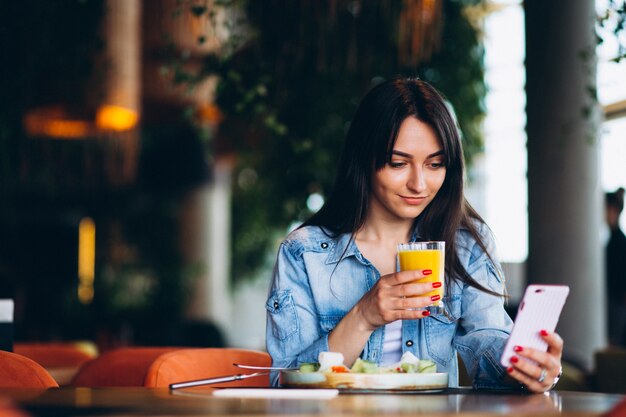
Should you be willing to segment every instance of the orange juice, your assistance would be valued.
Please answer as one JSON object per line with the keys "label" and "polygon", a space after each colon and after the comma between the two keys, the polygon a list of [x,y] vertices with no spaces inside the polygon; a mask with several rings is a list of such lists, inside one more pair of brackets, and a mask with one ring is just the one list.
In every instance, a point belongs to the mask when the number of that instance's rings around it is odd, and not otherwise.
{"label": "orange juice", "polygon": [[[443,299],[444,289],[445,253],[443,248],[439,249],[414,249],[412,246],[411,249],[399,249],[398,256],[401,271],[410,270],[423,270],[428,269],[433,270],[431,274],[417,281],[418,282],[441,282],[442,286],[431,291],[424,295],[427,296],[439,295]],[[441,299],[433,303],[434,306],[441,306]],[[437,242],[419,242],[426,244],[439,243]],[[412,242],[411,246],[418,245]]]}

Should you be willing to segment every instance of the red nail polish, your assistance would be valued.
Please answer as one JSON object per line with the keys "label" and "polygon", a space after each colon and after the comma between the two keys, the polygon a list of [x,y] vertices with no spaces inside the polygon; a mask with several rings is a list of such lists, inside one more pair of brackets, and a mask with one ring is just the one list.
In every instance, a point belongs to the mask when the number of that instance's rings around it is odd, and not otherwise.
{"label": "red nail polish", "polygon": [[423,316],[425,317],[430,315],[430,312],[428,310],[424,310],[422,313],[422,317]]}
{"label": "red nail polish", "polygon": [[515,356],[512,356],[510,359],[511,362],[513,363],[517,363],[519,360],[519,358]]}
{"label": "red nail polish", "polygon": [[512,373],[514,370],[514,368],[512,367],[508,367],[507,370],[508,373]]}
{"label": "red nail polish", "polygon": [[440,299],[441,298],[440,295],[433,295],[435,296],[431,296],[431,301],[436,301]]}
{"label": "red nail polish", "polygon": [[442,286],[442,283],[440,282],[433,282],[432,285],[433,288],[438,288]]}
{"label": "red nail polish", "polygon": [[432,274],[432,270],[428,269],[426,269],[422,271],[423,275],[428,275]]}
{"label": "red nail polish", "polygon": [[523,351],[523,347],[521,346],[516,345],[515,347],[514,345],[514,350],[515,352],[519,352]]}
{"label": "red nail polish", "polygon": [[548,336],[548,334],[549,334],[547,330],[541,330],[540,333],[542,336]]}

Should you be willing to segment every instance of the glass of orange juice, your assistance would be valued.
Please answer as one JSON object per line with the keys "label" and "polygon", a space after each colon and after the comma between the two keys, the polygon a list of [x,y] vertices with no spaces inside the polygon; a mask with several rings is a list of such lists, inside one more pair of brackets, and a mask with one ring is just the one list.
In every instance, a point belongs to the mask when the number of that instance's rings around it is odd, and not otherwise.
{"label": "glass of orange juice", "polygon": [[399,244],[397,248],[398,252],[399,265],[401,271],[412,270],[431,270],[432,274],[428,275],[416,282],[440,282],[442,285],[423,295],[428,296],[440,295],[439,300],[434,301],[432,305],[425,307],[432,313],[437,313],[441,314],[443,311],[443,300],[445,284],[444,282],[445,262],[445,242],[441,241],[428,241],[424,242],[414,242]]}

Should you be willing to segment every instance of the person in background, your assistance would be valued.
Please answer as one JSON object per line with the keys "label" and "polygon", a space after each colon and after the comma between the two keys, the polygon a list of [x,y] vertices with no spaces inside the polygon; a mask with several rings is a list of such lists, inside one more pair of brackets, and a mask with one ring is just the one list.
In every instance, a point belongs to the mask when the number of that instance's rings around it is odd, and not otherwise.
{"label": "person in background", "polygon": [[610,236],[606,247],[605,256],[609,311],[609,337],[611,345],[626,347],[626,237],[619,224],[619,220],[624,206],[624,188],[620,187],[617,191],[605,193],[606,222],[610,230]]}
{"label": "person in background", "polygon": [[[493,389],[525,388],[532,392],[545,392],[553,387],[560,374],[563,342],[558,334],[542,331],[539,336],[548,343],[547,353],[519,345],[509,366],[502,366],[499,361],[512,327],[512,321],[505,311],[505,283],[489,228],[464,198],[464,161],[459,131],[445,100],[430,84],[418,79],[396,78],[377,85],[365,97],[358,108],[347,135],[333,191],[321,209],[300,227],[289,234],[280,246],[266,305],[267,315],[266,346],[275,367],[294,367],[306,362],[316,362],[321,351],[341,352],[348,367],[359,357],[385,366],[394,363],[405,352],[436,362],[438,372],[449,372],[449,386],[458,386],[458,351],[476,388]],[[423,309],[439,297],[427,295],[438,283],[415,282],[429,274],[429,270],[397,271],[396,252],[398,242],[446,241],[444,311],[432,313]],[[271,383],[278,384],[278,377],[275,373]]]}

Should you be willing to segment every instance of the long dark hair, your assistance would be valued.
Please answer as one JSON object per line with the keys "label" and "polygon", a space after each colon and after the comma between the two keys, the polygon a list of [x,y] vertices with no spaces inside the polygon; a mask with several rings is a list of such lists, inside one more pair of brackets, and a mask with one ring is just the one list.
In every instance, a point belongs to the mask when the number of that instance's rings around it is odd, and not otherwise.
{"label": "long dark hair", "polygon": [[414,117],[430,126],[436,133],[442,146],[445,157],[446,175],[442,186],[433,200],[417,219],[421,238],[425,240],[438,240],[446,242],[446,273],[453,279],[459,279],[471,286],[495,295],[499,295],[477,283],[465,269],[458,258],[455,238],[460,228],[467,229],[484,251],[489,255],[477,227],[484,222],[464,197],[464,157],[460,138],[455,121],[441,94],[424,80],[408,78],[395,78],[377,85],[364,97],[357,110],[347,135],[333,190],[322,208],[301,226],[312,225],[320,226],[334,234],[351,233],[353,240],[358,230],[364,225],[368,211],[372,179],[375,172],[383,168],[390,160],[401,124],[408,117]]}

